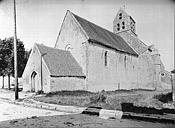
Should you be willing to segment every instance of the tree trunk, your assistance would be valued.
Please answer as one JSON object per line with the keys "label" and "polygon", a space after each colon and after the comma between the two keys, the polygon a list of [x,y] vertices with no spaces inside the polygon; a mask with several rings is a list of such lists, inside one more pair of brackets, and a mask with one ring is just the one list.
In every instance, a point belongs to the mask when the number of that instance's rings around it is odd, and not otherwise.
{"label": "tree trunk", "polygon": [[10,91],[10,75],[8,75],[8,88]]}
{"label": "tree trunk", "polygon": [[2,89],[4,89],[4,74],[2,77]]}

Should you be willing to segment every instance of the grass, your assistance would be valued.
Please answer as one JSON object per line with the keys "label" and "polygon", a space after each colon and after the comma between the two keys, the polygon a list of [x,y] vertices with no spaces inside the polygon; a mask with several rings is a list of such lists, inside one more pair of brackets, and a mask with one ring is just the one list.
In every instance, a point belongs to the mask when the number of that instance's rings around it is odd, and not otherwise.
{"label": "grass", "polygon": [[121,103],[134,103],[134,105],[139,106],[150,107],[161,108],[163,103],[157,99],[155,98],[155,94],[157,95],[163,92],[152,91],[146,90],[141,90],[137,89],[139,90],[125,90],[107,91],[103,91],[95,93],[93,92],[85,91],[81,90],[73,91],[60,91],[48,93],[44,96],[38,97],[34,97],[34,99],[40,101],[48,103],[64,105],[83,106],[92,106],[101,107],[105,109],[117,110],[121,110]]}

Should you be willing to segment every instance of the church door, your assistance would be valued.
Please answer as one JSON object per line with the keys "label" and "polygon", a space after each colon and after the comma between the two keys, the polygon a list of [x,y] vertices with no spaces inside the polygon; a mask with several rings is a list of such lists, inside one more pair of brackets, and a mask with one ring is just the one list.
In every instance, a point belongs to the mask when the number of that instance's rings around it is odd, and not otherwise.
{"label": "church door", "polygon": [[35,92],[35,87],[37,84],[36,83],[36,79],[37,73],[34,71],[31,76],[31,91],[34,92]]}

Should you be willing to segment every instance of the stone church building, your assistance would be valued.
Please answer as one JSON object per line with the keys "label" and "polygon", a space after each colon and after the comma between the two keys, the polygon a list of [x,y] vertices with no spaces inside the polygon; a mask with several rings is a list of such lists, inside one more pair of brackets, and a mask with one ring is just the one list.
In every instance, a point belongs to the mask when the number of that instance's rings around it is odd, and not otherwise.
{"label": "stone church building", "polygon": [[[23,74],[23,78],[24,82],[23,87],[23,91],[34,91],[36,92],[42,90],[46,92],[65,90],[85,90],[92,91],[128,89],[148,89],[152,90],[157,89],[164,89],[171,88],[169,81],[169,76],[165,70],[158,51],[153,45],[149,46],[147,45],[138,38],[136,31],[136,21],[122,9],[120,9],[117,14],[113,22],[113,32],[107,30],[95,24],[68,11],[65,16],[54,48],[49,47],[39,44],[35,44],[32,51]],[[162,81],[164,77],[166,80]]]}

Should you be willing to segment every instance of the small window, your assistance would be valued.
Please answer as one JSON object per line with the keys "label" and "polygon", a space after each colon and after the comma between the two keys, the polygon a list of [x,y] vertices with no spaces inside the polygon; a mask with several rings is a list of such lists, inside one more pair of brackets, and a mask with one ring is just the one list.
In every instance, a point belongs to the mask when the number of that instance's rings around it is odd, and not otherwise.
{"label": "small window", "polygon": [[152,49],[150,48],[148,48],[148,51],[152,52]]}
{"label": "small window", "polygon": [[120,29],[120,24],[118,22],[117,27],[118,32]]}
{"label": "small window", "polygon": [[107,66],[107,51],[105,51],[105,66]]}
{"label": "small window", "polygon": [[122,25],[122,29],[125,29],[125,22],[123,20]]}
{"label": "small window", "polygon": [[123,20],[122,25],[125,25],[125,22]]}
{"label": "small window", "polygon": [[161,73],[161,76],[165,76],[165,74],[163,73]]}
{"label": "small window", "polygon": [[73,49],[71,45],[72,44],[67,44],[65,47],[66,52],[67,51],[71,51]]}
{"label": "small window", "polygon": [[119,14],[119,19],[122,19],[122,13]]}
{"label": "small window", "polygon": [[124,65],[126,69],[126,67],[127,59],[125,55],[124,60]]}

